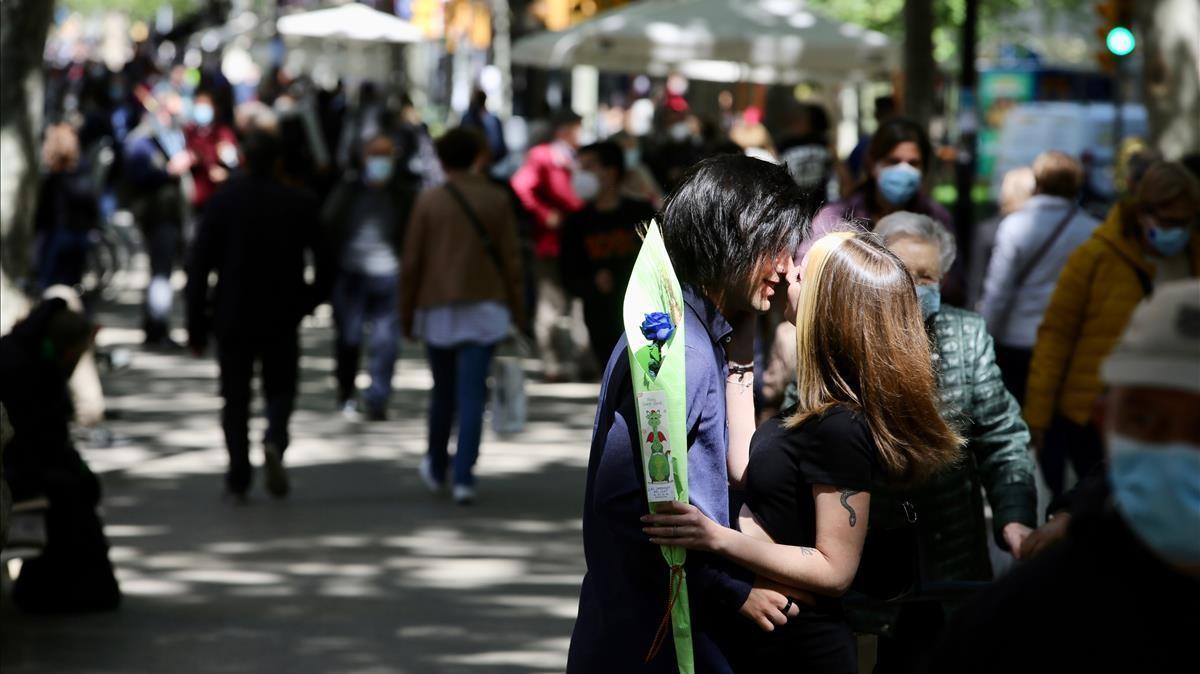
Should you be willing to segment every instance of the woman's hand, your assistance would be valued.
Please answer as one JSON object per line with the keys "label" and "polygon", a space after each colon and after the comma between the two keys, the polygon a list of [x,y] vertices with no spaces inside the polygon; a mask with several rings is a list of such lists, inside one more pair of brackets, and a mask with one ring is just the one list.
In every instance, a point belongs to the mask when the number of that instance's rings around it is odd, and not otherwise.
{"label": "woman's hand", "polygon": [[718,552],[725,535],[732,531],[711,520],[692,504],[675,501],[660,505],[657,509],[656,514],[643,516],[640,520],[644,523],[643,531],[651,537],[649,542],[660,545],[673,545],[695,550]]}

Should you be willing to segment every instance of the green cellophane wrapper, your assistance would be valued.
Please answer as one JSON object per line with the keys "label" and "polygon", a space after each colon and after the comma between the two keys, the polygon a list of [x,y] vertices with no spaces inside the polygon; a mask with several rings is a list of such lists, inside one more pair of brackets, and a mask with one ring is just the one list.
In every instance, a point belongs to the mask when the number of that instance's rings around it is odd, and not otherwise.
{"label": "green cellophane wrapper", "polygon": [[[660,503],[674,500],[688,502],[686,387],[684,305],[682,292],[657,224],[651,222],[633,271],[624,301],[623,316],[628,342],[632,384],[636,402],[643,477],[651,513]],[[670,569],[668,598],[670,625],[679,673],[694,673],[692,631],[686,577],[683,567],[687,550],[677,546],[661,546],[662,555]],[[643,335],[641,327],[648,314],[660,312],[670,317],[674,332],[661,347]],[[663,634],[658,634],[650,652],[655,653]],[[661,362],[656,375],[651,372],[651,361]]]}

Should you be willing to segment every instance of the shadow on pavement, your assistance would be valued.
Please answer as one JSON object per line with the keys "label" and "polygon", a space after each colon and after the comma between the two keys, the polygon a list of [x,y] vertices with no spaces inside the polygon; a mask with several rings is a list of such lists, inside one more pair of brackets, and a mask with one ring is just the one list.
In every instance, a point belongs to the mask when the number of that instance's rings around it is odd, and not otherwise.
{"label": "shadow on pavement", "polygon": [[[562,672],[583,569],[580,512],[596,385],[530,386],[530,424],[525,434],[502,439],[486,433],[479,466],[480,503],[468,508],[427,492],[415,474],[425,443],[424,414],[429,378],[417,347],[407,345],[397,373],[391,421],[374,424],[347,421],[334,412],[331,334],[327,318],[316,318],[304,331],[303,379],[287,457],[294,491],[288,501],[271,501],[256,484],[249,506],[235,506],[220,499],[225,460],[213,361],[135,350],[130,368],[105,375],[107,402],[117,414],[110,427],[127,441],[110,448],[85,450],[85,456],[104,481],[106,526],[126,601],[112,614],[50,618],[21,616],[5,595],[1,609],[0,666],[6,674],[41,672],[338,672],[369,674],[445,672]],[[136,305],[107,306],[100,315],[109,345],[132,345],[138,337]]]}

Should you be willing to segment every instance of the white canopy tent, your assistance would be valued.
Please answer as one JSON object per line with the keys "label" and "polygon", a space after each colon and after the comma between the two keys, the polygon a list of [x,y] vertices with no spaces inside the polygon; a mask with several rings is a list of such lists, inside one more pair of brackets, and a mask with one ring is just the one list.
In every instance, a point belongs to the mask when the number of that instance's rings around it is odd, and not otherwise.
{"label": "white canopy tent", "polygon": [[557,69],[586,64],[607,71],[645,73],[658,76],[676,71],[690,78],[721,82],[792,83],[805,80],[839,81],[892,68],[897,61],[896,50],[885,35],[824,17],[808,9],[804,0],[645,0],[600,14],[593,19],[560,32],[544,32],[521,39],[513,45],[513,64]]}
{"label": "white canopy tent", "polygon": [[352,3],[333,8],[317,10],[279,17],[276,25],[280,34],[286,36],[400,44],[417,43],[425,40],[421,30],[405,20],[358,3]]}
{"label": "white canopy tent", "polygon": [[405,66],[399,50],[413,44],[424,42],[426,38],[420,29],[405,20],[356,2],[336,7],[286,15],[277,19],[276,28],[289,44],[284,66],[293,71],[309,73],[320,86],[331,87],[340,77],[352,86],[364,80],[382,82],[404,78]]}

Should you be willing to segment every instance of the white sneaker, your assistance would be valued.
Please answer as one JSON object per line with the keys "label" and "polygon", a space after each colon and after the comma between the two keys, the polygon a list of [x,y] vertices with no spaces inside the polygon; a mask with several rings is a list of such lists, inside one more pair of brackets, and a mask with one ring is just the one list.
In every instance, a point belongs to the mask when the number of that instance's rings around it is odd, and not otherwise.
{"label": "white sneaker", "polygon": [[476,496],[476,492],[473,486],[462,485],[455,485],[453,489],[453,497],[456,503],[460,505],[466,505],[474,503]]}
{"label": "white sneaker", "polygon": [[429,456],[425,456],[422,460],[419,467],[419,474],[422,481],[430,491],[435,494],[442,492],[444,488],[444,484],[436,479],[433,473],[431,460]]}
{"label": "white sneaker", "polygon": [[340,409],[341,414],[346,421],[355,422],[361,421],[362,415],[358,407],[357,401],[352,399],[344,402]]}

